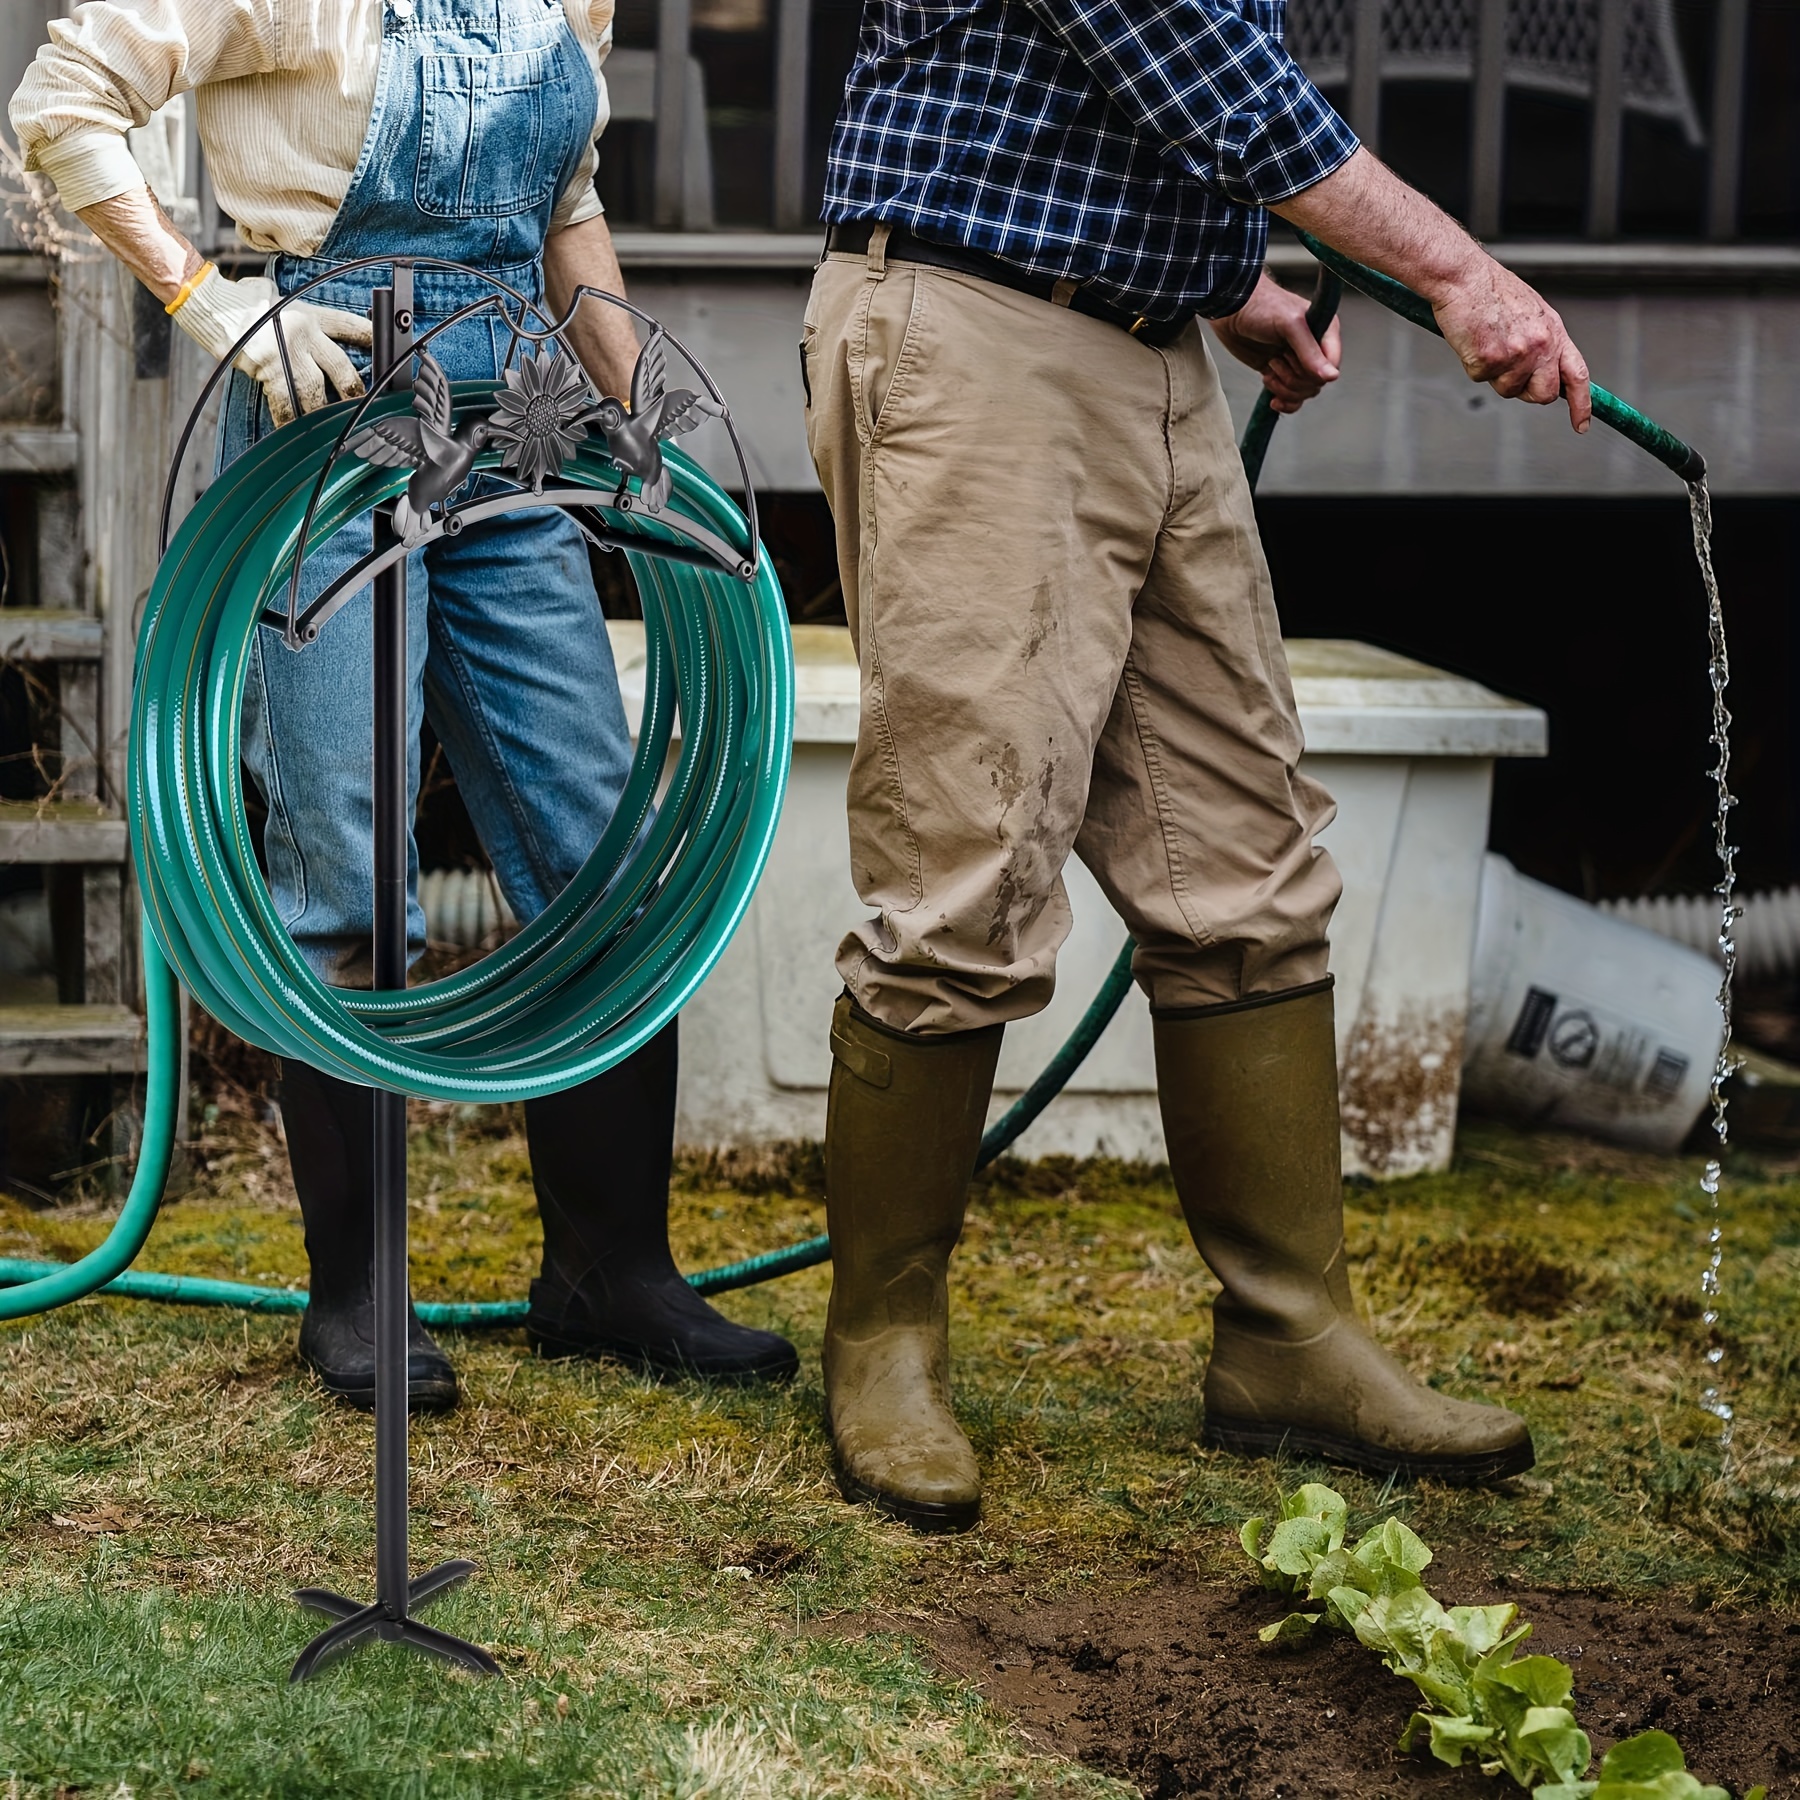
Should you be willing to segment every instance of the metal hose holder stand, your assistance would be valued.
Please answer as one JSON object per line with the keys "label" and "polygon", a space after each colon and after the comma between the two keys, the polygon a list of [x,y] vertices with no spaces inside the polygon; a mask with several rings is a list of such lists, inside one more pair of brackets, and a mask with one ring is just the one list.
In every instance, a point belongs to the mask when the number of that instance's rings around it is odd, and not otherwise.
{"label": "metal hose holder stand", "polygon": [[[347,414],[332,443],[311,447],[318,465],[285,569],[259,572],[266,586],[285,584],[285,605],[263,604],[250,629],[277,633],[289,653],[305,654],[331,616],[367,585],[373,589],[373,986],[364,1011],[407,989],[407,569],[410,552],[485,518],[545,505],[565,510],[592,545],[754,585],[762,576],[754,492],[729,410],[709,375],[656,321],[621,298],[583,287],[562,320],[550,320],[524,295],[479,271],[441,259],[394,257],[344,265],[392,272],[371,294],[372,362],[367,393]],[[455,1558],[415,1577],[409,1568],[407,1067],[398,1055],[386,1060],[374,1085],[375,1598],[366,1604],[324,1588],[302,1588],[294,1598],[334,1621],[301,1652],[290,1679],[306,1679],[333,1656],[372,1639],[401,1643],[482,1675],[499,1672],[489,1651],[417,1620],[422,1605],[472,1576],[475,1564]],[[743,539],[687,506],[668,507],[675,484],[662,444],[712,418],[729,430],[744,492]],[[587,303],[622,307],[648,328],[627,399],[594,393],[566,334],[578,308]],[[491,308],[511,332],[500,383],[451,383],[429,348],[440,332]],[[362,511],[373,511],[372,549],[303,605],[305,557]],[[413,278],[417,268],[452,271],[487,282],[489,293],[415,333]],[[167,561],[176,482],[203,410],[249,335],[213,371],[178,441],[162,509],[162,548]],[[667,745],[669,706],[655,743],[641,743],[635,801],[620,810],[642,813]],[[280,315],[328,276],[319,276],[282,299],[251,329],[273,328],[297,418],[300,414]],[[671,389],[666,376],[670,348],[687,360],[701,389]],[[186,946],[163,937],[154,882],[146,882],[147,914],[179,966]],[[741,855],[733,867],[742,885],[725,936],[748,899]],[[741,743],[732,764],[740,785],[753,765]],[[575,454],[596,431],[605,454]],[[770,782],[766,753],[748,778]],[[439,1048],[455,1036],[440,1025],[431,1035]],[[690,838],[675,840],[675,858],[693,847]],[[550,1091],[583,1076],[536,1084]],[[609,829],[594,859],[620,834]],[[369,499],[374,472],[387,478]],[[493,477],[470,493],[474,474]],[[747,878],[760,871],[765,841]]]}

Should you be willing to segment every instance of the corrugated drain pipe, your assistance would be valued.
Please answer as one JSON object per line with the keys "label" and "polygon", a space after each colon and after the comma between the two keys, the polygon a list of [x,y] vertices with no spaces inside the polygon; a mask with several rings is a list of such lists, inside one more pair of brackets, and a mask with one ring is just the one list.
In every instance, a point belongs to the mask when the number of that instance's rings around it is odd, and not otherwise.
{"label": "corrugated drain pipe", "polygon": [[[1738,974],[1750,980],[1777,979],[1800,972],[1800,886],[1739,898],[1743,913],[1735,932]],[[1719,900],[1713,894],[1612,899],[1599,902],[1600,911],[1691,947],[1718,961]]]}

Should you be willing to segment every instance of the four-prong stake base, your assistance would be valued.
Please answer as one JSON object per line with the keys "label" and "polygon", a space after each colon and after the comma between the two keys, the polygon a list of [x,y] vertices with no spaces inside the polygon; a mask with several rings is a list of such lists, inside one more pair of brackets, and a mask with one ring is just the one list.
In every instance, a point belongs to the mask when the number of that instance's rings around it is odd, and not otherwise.
{"label": "four-prong stake base", "polygon": [[389,1642],[396,1642],[456,1664],[477,1675],[498,1675],[500,1666],[486,1649],[423,1623],[412,1616],[413,1611],[468,1579],[476,1565],[462,1558],[443,1563],[408,1584],[405,1611],[397,1615],[379,1601],[365,1605],[324,1588],[303,1588],[293,1595],[299,1605],[337,1620],[312,1640],[293,1665],[289,1681],[298,1683],[312,1675],[327,1661],[371,1635]]}

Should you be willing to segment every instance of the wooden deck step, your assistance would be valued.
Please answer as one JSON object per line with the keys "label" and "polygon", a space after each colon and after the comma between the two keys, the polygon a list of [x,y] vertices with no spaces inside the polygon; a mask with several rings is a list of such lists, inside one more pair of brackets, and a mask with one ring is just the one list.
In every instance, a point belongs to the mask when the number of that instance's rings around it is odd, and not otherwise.
{"label": "wooden deck step", "polygon": [[129,839],[126,821],[108,815],[98,803],[90,800],[54,801],[0,801],[0,864],[118,864],[129,857]]}
{"label": "wooden deck step", "polygon": [[146,1066],[144,1019],[127,1007],[102,1005],[0,1006],[0,1075],[63,1075],[139,1072]]}
{"label": "wooden deck step", "polygon": [[0,606],[0,657],[17,661],[91,661],[100,658],[104,641],[103,622],[98,615],[69,610]]}
{"label": "wooden deck step", "polygon": [[0,473],[36,475],[67,474],[76,469],[79,440],[75,432],[47,426],[8,424],[0,427]]}

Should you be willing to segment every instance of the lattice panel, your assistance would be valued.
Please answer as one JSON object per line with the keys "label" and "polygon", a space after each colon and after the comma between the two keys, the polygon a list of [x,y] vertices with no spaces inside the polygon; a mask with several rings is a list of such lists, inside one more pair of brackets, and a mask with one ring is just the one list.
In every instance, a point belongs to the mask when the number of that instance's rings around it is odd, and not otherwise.
{"label": "lattice panel", "polygon": [[[1510,86],[1582,97],[1591,96],[1594,86],[1599,0],[1509,0],[1505,79]],[[1472,79],[1478,0],[1384,0],[1382,11],[1382,73],[1387,79]],[[1624,43],[1623,103],[1632,109],[1678,122],[1691,145],[1704,141],[1676,36],[1671,0],[1627,0]],[[1347,80],[1356,0],[1289,0],[1288,47],[1316,83],[1330,85]]]}

